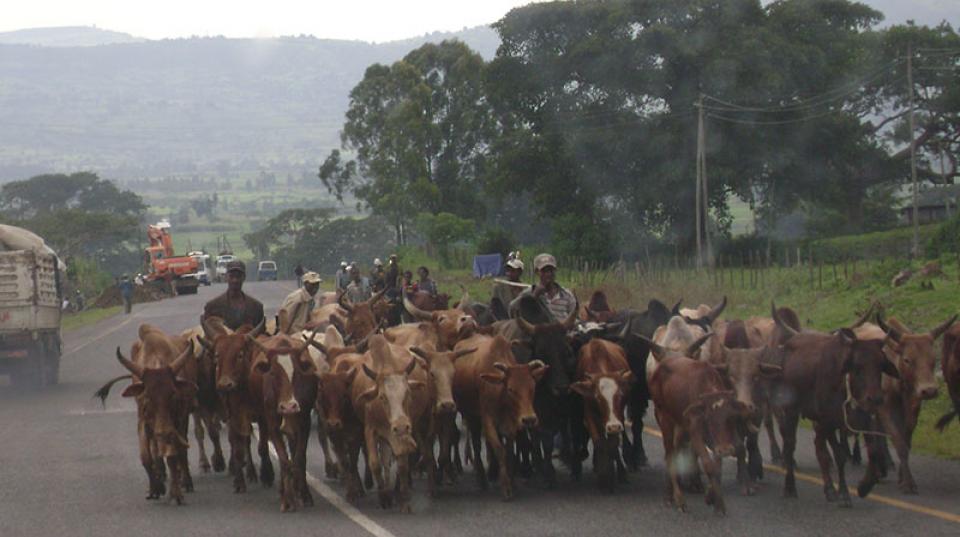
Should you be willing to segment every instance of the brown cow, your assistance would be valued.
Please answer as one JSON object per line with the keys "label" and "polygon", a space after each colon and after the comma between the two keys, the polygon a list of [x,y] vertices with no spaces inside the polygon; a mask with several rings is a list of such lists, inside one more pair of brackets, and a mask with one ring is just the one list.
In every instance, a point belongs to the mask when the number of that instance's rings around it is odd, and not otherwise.
{"label": "brown cow", "polygon": [[360,369],[359,365],[363,355],[344,352],[331,359],[331,370],[318,376],[318,386],[319,392],[317,404],[320,421],[337,457],[338,474],[345,481],[347,488],[346,500],[355,504],[363,493],[357,468],[360,449],[363,441],[363,428],[353,409],[351,395],[352,384]]}
{"label": "brown cow", "polygon": [[280,333],[268,338],[262,337],[251,341],[256,346],[249,381],[250,393],[254,394],[259,391],[262,417],[260,435],[268,437],[276,452],[279,463],[281,477],[279,487],[282,512],[294,511],[301,505],[313,505],[313,499],[306,482],[306,451],[310,431],[311,413],[317,397],[316,365],[307,352],[311,339],[305,342]]}
{"label": "brown cow", "polygon": [[601,490],[612,493],[615,487],[614,468],[620,481],[626,481],[626,470],[619,456],[620,438],[624,430],[624,407],[630,386],[634,380],[623,349],[618,345],[595,337],[580,348],[576,371],[576,380],[570,388],[582,396],[584,407],[584,423],[593,443],[595,460]]}
{"label": "brown cow", "polygon": [[434,403],[430,419],[429,431],[426,442],[431,448],[438,439],[440,448],[439,455],[437,480],[438,484],[445,476],[449,483],[453,483],[456,473],[451,456],[451,451],[456,452],[459,433],[456,423],[457,408],[454,399],[452,386],[456,360],[475,351],[476,348],[461,349],[453,352],[438,352],[431,349],[413,346],[408,350],[425,360],[421,365],[430,373],[428,383],[430,398]]}
{"label": "brown cow", "polygon": [[941,365],[943,377],[954,409],[941,416],[936,425],[937,429],[942,432],[949,423],[960,415],[960,324],[954,324],[945,334],[943,343]]}
{"label": "brown cow", "polygon": [[[522,365],[516,362],[511,351],[510,344],[504,337],[476,334],[457,343],[455,350],[476,348],[476,351],[456,360],[453,388],[456,403],[469,429],[473,452],[473,459],[479,485],[484,490],[487,485],[487,478],[480,455],[481,438],[485,438],[491,455],[495,457],[499,467],[499,478],[503,500],[510,500],[513,496],[513,486],[508,455],[513,453],[517,435],[522,431],[531,432],[539,423],[533,407],[534,394],[537,383],[549,369],[538,359]],[[501,438],[506,438],[507,446],[502,445]]]}
{"label": "brown cow", "polygon": [[469,307],[470,301],[469,294],[465,290],[456,308],[431,311],[425,311],[418,308],[405,296],[403,302],[405,310],[418,321],[429,322],[436,328],[437,350],[452,350],[457,341],[476,332],[478,325],[474,313]]}
{"label": "brown cow", "polygon": [[[206,473],[212,471],[221,472],[226,469],[221,443],[220,433],[225,417],[223,406],[216,389],[216,365],[212,351],[208,346],[209,342],[201,325],[181,332],[181,338],[185,341],[193,341],[196,373],[196,382],[198,386],[196,409],[193,414],[194,422],[194,433],[198,450],[199,464],[202,472]],[[207,456],[204,441],[204,431],[208,432],[214,448],[211,468],[211,461]],[[217,317],[210,317],[211,321],[217,324],[224,332],[229,331]],[[187,363],[188,370],[191,364]]]}
{"label": "brown cow", "polygon": [[685,500],[679,484],[679,479],[683,469],[678,457],[681,445],[688,442],[709,480],[705,503],[713,506],[716,514],[725,514],[725,505],[720,487],[722,457],[734,455],[737,423],[746,415],[746,407],[735,399],[733,392],[725,390],[724,380],[713,367],[702,361],[668,351],[666,356],[661,348],[653,347],[651,351],[659,357],[659,366],[650,380],[650,390],[655,409],[655,414],[662,436],[668,473],[666,499],[681,511],[685,510]]}
{"label": "brown cow", "polygon": [[[783,324],[775,309],[774,319],[780,329],[791,336],[776,349],[783,367],[782,378],[775,384],[773,403],[779,410],[784,461],[787,473],[784,488],[784,497],[796,497],[794,450],[798,423],[801,416],[814,421],[816,452],[822,475],[826,499],[831,502],[839,500],[842,507],[852,506],[846,482],[845,465],[847,457],[846,436],[854,428],[868,428],[883,399],[881,377],[883,373],[897,377],[897,368],[884,356],[882,340],[861,341],[849,328],[842,328],[833,333],[799,332]],[[879,478],[879,447],[871,434],[867,439],[869,463],[866,474],[858,486],[859,497],[866,497]],[[831,457],[827,449],[828,442],[837,468],[839,491],[834,487],[830,471]]]}
{"label": "brown cow", "polygon": [[[409,379],[418,363],[412,355],[405,364],[400,364],[400,357],[395,357],[389,344],[381,335],[373,335],[370,339],[370,350],[360,365],[363,373],[355,376],[351,386],[351,397],[354,410],[363,424],[367,463],[377,483],[379,501],[381,508],[388,508],[396,501],[402,512],[409,512],[409,457],[418,449],[414,438],[414,425],[412,417],[413,397],[412,390],[426,390],[426,382]],[[389,468],[395,458],[397,468],[395,480],[396,496],[388,485],[389,476],[384,467]]]}
{"label": "brown cow", "polygon": [[917,487],[909,467],[909,451],[923,401],[935,398],[938,392],[937,382],[934,375],[935,362],[934,343],[956,321],[956,315],[928,333],[914,333],[894,318],[889,319],[889,327],[878,313],[876,325],[865,323],[855,331],[858,338],[866,340],[879,340],[884,342],[884,350],[888,358],[896,367],[899,373],[899,379],[884,375],[882,383],[884,400],[878,414],[885,431],[889,434],[899,459],[899,486],[905,494],[917,494]]}
{"label": "brown cow", "polygon": [[356,303],[350,303],[344,292],[338,299],[338,304],[348,313],[343,327],[345,338],[352,342],[359,342],[378,329],[381,319],[375,314],[374,307],[383,297],[386,290],[381,290],[365,301]]}
{"label": "brown cow", "polygon": [[[266,430],[263,415],[262,375],[253,369],[254,342],[256,335],[261,333],[266,323],[262,323],[258,327],[242,326],[234,333],[216,335],[210,343],[217,365],[217,389],[223,400],[227,415],[228,435],[231,446],[231,454],[227,469],[234,475],[234,489],[236,493],[246,492],[246,478],[254,483],[257,479],[256,469],[250,455],[250,441],[252,434],[252,423],[257,422],[261,430]],[[269,454],[266,435],[260,435],[258,446],[261,464],[260,481],[266,486],[271,486],[274,476],[273,469]],[[214,329],[204,322],[206,333],[213,333]]]}
{"label": "brown cow", "polygon": [[192,344],[181,351],[172,339],[157,328],[144,323],[139,330],[139,340],[132,345],[130,360],[124,357],[118,346],[116,350],[117,359],[132,375],[133,383],[123,391],[123,396],[136,398],[138,413],[138,430],[141,462],[149,478],[149,490],[147,499],[157,499],[164,495],[165,463],[170,477],[168,498],[174,500],[180,506],[183,502],[183,490],[192,491],[187,455],[188,443],[186,439],[189,413],[194,403],[197,387],[194,382],[182,379],[178,375],[193,356]]}

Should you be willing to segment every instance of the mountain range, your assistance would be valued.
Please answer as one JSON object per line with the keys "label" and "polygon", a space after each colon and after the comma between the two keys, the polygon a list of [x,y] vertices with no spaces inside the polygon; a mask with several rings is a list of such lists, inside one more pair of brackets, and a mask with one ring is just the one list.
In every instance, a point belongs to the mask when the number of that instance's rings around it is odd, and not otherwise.
{"label": "mountain range", "polygon": [[[94,28],[35,29],[0,34],[0,182],[52,171],[93,170],[111,178],[139,178],[226,170],[313,170],[331,149],[339,146],[339,133],[349,101],[348,96],[370,64],[394,62],[424,43],[459,38],[487,59],[493,58],[500,38],[491,28],[482,26],[451,33],[435,33],[401,41],[376,44],[358,41],[318,39],[306,36],[263,39],[192,38],[150,41]],[[11,40],[34,39],[33,44],[10,44]]]}

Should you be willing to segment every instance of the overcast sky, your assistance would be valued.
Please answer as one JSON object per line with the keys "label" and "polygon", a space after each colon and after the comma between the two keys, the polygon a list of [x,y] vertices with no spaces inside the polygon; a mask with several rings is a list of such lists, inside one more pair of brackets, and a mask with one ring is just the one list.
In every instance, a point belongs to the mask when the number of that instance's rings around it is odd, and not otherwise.
{"label": "overcast sky", "polygon": [[[514,7],[527,4],[530,0],[181,0],[4,0],[0,25],[0,32],[26,28],[61,26],[95,26],[152,39],[175,37],[222,35],[229,37],[265,37],[283,35],[309,34],[324,38],[355,39],[380,42],[417,36],[434,31],[454,31],[496,21]],[[864,0],[888,15],[888,23],[899,23],[913,17],[919,23],[934,24],[945,18],[956,27],[960,22],[960,0]]]}

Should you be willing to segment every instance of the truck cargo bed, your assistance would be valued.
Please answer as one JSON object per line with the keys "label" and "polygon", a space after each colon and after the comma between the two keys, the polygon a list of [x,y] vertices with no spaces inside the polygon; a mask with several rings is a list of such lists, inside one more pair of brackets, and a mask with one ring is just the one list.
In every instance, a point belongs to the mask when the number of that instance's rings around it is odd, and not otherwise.
{"label": "truck cargo bed", "polygon": [[57,292],[57,260],[54,255],[30,250],[0,252],[0,332],[48,330],[58,330],[60,326],[60,303]]}

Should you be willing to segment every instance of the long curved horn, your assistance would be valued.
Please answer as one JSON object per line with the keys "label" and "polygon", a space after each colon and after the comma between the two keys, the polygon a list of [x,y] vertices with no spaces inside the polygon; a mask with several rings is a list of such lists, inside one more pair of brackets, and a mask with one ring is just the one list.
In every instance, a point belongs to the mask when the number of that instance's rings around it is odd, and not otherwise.
{"label": "long curved horn", "polygon": [[709,340],[716,332],[709,332],[695,341],[690,345],[686,349],[685,353],[687,356],[691,356],[699,350],[701,346]]}
{"label": "long curved horn", "polygon": [[796,336],[799,332],[790,326],[785,323],[780,317],[778,313],[774,302],[772,300],[771,305],[771,314],[772,318],[777,326],[786,331],[789,336]]}
{"label": "long curved horn", "polygon": [[681,297],[677,302],[672,308],[671,311],[671,315],[673,316],[677,316],[679,315],[683,299]]}
{"label": "long curved horn", "polygon": [[951,318],[942,324],[935,328],[930,332],[931,337],[935,340],[939,338],[942,334],[952,326],[957,319],[958,315],[954,314]]}
{"label": "long curved horn", "polygon": [[574,294],[575,302],[575,306],[567,317],[562,323],[564,330],[569,331],[574,328],[579,310],[579,301]]}
{"label": "long curved horn", "polygon": [[508,371],[508,366],[502,362],[495,362],[493,365],[494,368],[502,372],[507,373]]}
{"label": "long curved horn", "polygon": [[472,348],[464,349],[457,350],[452,352],[451,357],[451,361],[455,361],[460,358],[476,351],[477,347]]}
{"label": "long curved horn", "polygon": [[265,329],[266,323],[266,318],[264,317],[259,324],[252,329],[248,334],[248,338],[250,336],[255,337],[263,333]]}
{"label": "long curved horn", "polygon": [[430,361],[430,352],[426,350],[416,346],[412,346],[408,348],[410,352],[426,360]]}
{"label": "long curved horn", "polygon": [[404,374],[408,375],[412,373],[415,367],[417,362],[416,358],[412,358],[410,362],[404,369]]}
{"label": "long curved horn", "polygon": [[528,365],[531,370],[535,370],[544,367],[546,365],[542,360],[536,359],[529,361]]}
{"label": "long curved horn", "polygon": [[365,302],[370,306],[373,306],[377,302],[385,295],[386,289],[384,288],[376,293],[369,299]]}
{"label": "long curved horn", "polygon": [[403,298],[403,305],[407,312],[415,318],[422,321],[432,321],[433,316],[431,312],[424,311],[415,306],[405,295]]}
{"label": "long curved horn", "polygon": [[878,311],[875,318],[877,325],[886,333],[888,337],[897,342],[900,342],[902,335],[899,331],[891,327],[887,324],[883,318],[882,314]]}
{"label": "long curved horn", "polygon": [[321,352],[325,355],[328,354],[328,350],[326,346],[322,343],[315,341],[311,338],[308,342],[308,344],[312,346]]}
{"label": "long curved horn", "polygon": [[134,363],[125,357],[122,353],[119,346],[116,349],[116,355],[119,362],[136,377],[142,378],[143,374],[143,367],[139,365]]}
{"label": "long curved horn", "polygon": [[652,340],[642,335],[636,335],[639,339],[647,344],[656,361],[658,362],[664,358],[668,354],[668,350]]}
{"label": "long curved horn", "polygon": [[314,341],[317,334],[319,330],[319,328],[315,328],[311,333],[311,334],[304,344],[303,349],[305,349],[311,345]]}
{"label": "long curved horn", "polygon": [[877,305],[877,302],[872,302],[867,311],[859,318],[849,327],[851,330],[861,326],[868,321]]}
{"label": "long curved horn", "polygon": [[518,325],[525,334],[532,335],[535,331],[535,326],[524,319],[522,315],[517,315],[516,320]]}
{"label": "long curved horn", "polygon": [[717,320],[727,306],[727,298],[725,294],[722,299],[721,303],[714,307],[711,311],[707,316],[711,325]]}
{"label": "long curved horn", "polygon": [[377,377],[377,373],[364,363],[362,366],[364,373],[371,379],[376,381]]}
{"label": "long curved horn", "polygon": [[339,295],[337,299],[337,304],[349,313],[353,311],[353,305],[349,303],[344,300],[346,297],[346,293],[342,291]]}
{"label": "long curved horn", "polygon": [[191,338],[189,345],[170,365],[171,369],[176,376],[182,369],[186,363],[187,358],[194,356],[194,343]]}

